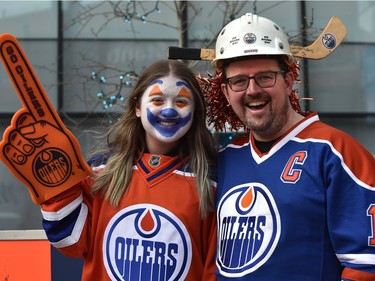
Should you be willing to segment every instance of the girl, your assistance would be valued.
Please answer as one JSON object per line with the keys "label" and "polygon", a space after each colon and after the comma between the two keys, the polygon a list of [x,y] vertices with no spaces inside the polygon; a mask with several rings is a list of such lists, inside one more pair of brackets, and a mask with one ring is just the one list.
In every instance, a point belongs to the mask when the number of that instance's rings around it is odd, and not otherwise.
{"label": "girl", "polygon": [[198,83],[193,73],[181,61],[158,61],[145,69],[129,99],[127,108],[121,119],[108,132],[108,147],[104,153],[99,153],[89,161],[94,175],[72,188],[42,204],[43,226],[51,243],[63,253],[70,256],[84,258],[82,280],[153,280],[157,281],[168,280],[215,280],[215,266],[216,228],[214,211],[214,192],[211,180],[211,168],[215,162],[215,145],[205,122],[205,103]]}

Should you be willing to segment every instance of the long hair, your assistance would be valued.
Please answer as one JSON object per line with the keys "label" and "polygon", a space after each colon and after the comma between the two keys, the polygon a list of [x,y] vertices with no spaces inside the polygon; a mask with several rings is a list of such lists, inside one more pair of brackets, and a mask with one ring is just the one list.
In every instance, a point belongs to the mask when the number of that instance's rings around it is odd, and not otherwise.
{"label": "long hair", "polygon": [[190,157],[187,168],[195,175],[196,179],[197,192],[199,199],[200,212],[202,217],[214,209],[214,196],[212,188],[211,176],[212,168],[215,164],[216,151],[213,138],[206,125],[206,110],[204,98],[197,80],[194,74],[184,63],[177,61],[160,60],[152,64],[144,70],[135,87],[128,99],[128,105],[120,120],[110,127],[107,136],[107,143],[108,147],[107,152],[110,155],[104,169],[94,176],[93,193],[100,192],[100,194],[114,206],[118,206],[120,200],[126,192],[128,188],[132,177],[134,161],[138,151],[140,152],[140,157],[146,151],[145,132],[140,119],[136,115],[136,108],[140,101],[142,96],[151,83],[155,80],[172,74],[178,78],[187,82],[191,87],[194,99],[194,112],[192,125],[188,132],[184,135],[180,141],[178,152],[181,158],[188,154]]}

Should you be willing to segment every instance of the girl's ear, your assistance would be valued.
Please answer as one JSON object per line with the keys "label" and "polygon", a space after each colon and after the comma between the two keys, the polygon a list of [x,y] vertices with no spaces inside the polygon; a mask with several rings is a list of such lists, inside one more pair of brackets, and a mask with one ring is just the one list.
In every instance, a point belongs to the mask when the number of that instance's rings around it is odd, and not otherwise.
{"label": "girl's ear", "polygon": [[136,105],[135,112],[137,117],[141,117],[141,109],[138,101]]}

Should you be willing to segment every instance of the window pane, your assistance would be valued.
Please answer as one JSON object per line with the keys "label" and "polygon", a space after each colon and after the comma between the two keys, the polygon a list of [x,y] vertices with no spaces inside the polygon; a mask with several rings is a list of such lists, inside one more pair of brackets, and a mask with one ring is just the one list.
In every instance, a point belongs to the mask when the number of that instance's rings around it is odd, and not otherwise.
{"label": "window pane", "polygon": [[375,65],[375,48],[364,45],[342,45],[333,54],[322,60],[309,62],[309,78],[310,94],[314,99],[310,104],[312,110],[322,112],[354,112],[361,113],[366,112],[375,113],[375,76],[373,72]]}
{"label": "window pane", "polygon": [[0,1],[0,33],[11,33],[18,38],[57,38],[57,5],[58,1]]}

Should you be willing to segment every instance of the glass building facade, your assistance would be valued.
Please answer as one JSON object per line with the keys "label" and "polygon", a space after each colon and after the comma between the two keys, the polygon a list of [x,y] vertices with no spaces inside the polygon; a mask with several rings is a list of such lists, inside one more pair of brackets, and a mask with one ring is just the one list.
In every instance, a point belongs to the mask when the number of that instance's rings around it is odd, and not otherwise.
{"label": "glass building facade", "polygon": [[[148,65],[156,60],[167,58],[167,46],[185,46],[201,48],[214,48],[214,37],[231,18],[250,12],[270,18],[281,26],[290,38],[290,43],[296,45],[311,44],[320,34],[332,16],[338,16],[346,25],[348,33],[344,41],[333,54],[322,60],[300,60],[301,80],[297,86],[300,97],[313,98],[308,102],[301,102],[302,108],[318,112],[322,120],[350,134],[375,155],[375,36],[375,2],[371,1],[188,1],[186,8],[180,8],[184,2],[164,1],[0,1],[0,33],[11,33],[19,40],[51,100],[64,122],[79,140],[84,154],[88,154],[102,139],[98,137],[109,124],[113,123],[125,104],[127,96],[139,73]],[[39,207],[32,204],[27,189],[0,163],[0,230],[15,229],[41,229],[41,217]],[[14,113],[22,107],[4,67],[0,67],[0,134],[8,126]],[[209,62],[199,61],[188,61],[194,72],[203,76],[213,72]],[[222,145],[232,137],[234,133],[221,134],[214,132]]]}

